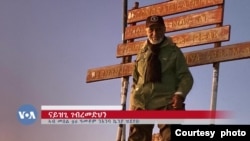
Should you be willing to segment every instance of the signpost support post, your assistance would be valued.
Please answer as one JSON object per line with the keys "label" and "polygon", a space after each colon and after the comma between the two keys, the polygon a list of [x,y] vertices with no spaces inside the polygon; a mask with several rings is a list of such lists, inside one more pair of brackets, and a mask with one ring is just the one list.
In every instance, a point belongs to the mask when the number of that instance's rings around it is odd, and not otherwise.
{"label": "signpost support post", "polygon": [[[129,84],[129,76],[125,76],[121,78],[122,83],[121,90],[121,100],[122,110],[126,110],[126,102],[128,90]],[[127,0],[123,0],[123,26],[122,43],[125,44],[131,42],[133,42],[133,39],[127,40],[125,38],[125,30],[127,26],[127,16],[128,7],[127,9],[128,2]],[[126,125],[124,124],[119,124],[117,134],[117,141],[125,141],[126,139]],[[122,64],[130,63],[132,59],[132,56],[124,56],[122,59]],[[131,9],[135,9],[138,8],[139,4],[138,2],[135,2],[135,4],[133,8]],[[131,23],[131,26],[135,25],[135,23]]]}
{"label": "signpost support post", "polygon": [[[214,64],[213,62],[213,73],[212,88],[211,100],[210,109],[211,111],[215,111],[216,109],[217,99],[218,89],[219,73],[219,68],[220,64],[219,62],[215,62]],[[214,46],[215,48],[220,47],[221,47],[221,42],[218,42],[214,44]],[[222,13],[222,17],[224,14],[224,5],[225,1],[223,4],[219,6],[222,10],[223,8]],[[222,22],[216,25],[216,27],[220,27],[223,26],[223,20],[222,21]],[[212,119],[211,124],[215,124],[214,121],[215,123],[214,119]],[[223,19],[223,17],[221,18]]]}

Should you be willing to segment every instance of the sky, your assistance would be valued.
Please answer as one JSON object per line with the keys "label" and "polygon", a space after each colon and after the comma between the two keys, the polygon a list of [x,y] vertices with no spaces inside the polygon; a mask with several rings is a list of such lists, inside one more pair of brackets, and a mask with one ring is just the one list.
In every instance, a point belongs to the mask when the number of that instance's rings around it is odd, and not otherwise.
{"label": "sky", "polygon": [[[28,126],[22,125],[17,119],[16,113],[21,104],[32,104],[39,110],[42,105],[120,105],[121,79],[114,79],[90,83],[86,83],[86,78],[88,69],[112,65],[121,63],[121,58],[116,58],[116,49],[118,44],[122,43],[122,27],[123,1],[121,0],[46,0],[0,0],[0,109],[1,113],[0,120],[0,141],[46,141],[59,140],[64,141],[68,140],[77,141],[96,141],[100,140],[107,141],[116,140],[117,125],[41,125],[40,121]],[[216,109],[233,112],[233,119],[229,122],[224,124],[250,124],[250,112],[249,108],[250,90],[249,83],[250,85],[250,59],[243,59],[234,61],[224,62],[220,64],[217,105]],[[250,41],[250,17],[249,0],[225,0],[224,25],[231,25],[231,31],[230,40],[221,44],[226,45]],[[186,100],[186,109],[191,110],[209,110],[212,87],[212,77],[213,69],[211,64],[189,68],[194,78],[194,85]],[[163,0],[138,0],[140,6],[163,2]],[[136,1],[129,0],[128,9],[131,9]],[[153,132],[157,132],[156,128]]]}

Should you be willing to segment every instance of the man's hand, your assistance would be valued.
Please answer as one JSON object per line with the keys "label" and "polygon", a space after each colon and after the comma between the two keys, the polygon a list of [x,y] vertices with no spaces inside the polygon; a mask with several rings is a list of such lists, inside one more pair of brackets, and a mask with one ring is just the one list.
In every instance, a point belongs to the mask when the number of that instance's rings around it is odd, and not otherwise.
{"label": "man's hand", "polygon": [[171,106],[172,106],[174,110],[184,110],[185,108],[184,109],[184,105],[183,101],[184,103],[184,98],[180,95],[175,94],[173,97],[171,102]]}

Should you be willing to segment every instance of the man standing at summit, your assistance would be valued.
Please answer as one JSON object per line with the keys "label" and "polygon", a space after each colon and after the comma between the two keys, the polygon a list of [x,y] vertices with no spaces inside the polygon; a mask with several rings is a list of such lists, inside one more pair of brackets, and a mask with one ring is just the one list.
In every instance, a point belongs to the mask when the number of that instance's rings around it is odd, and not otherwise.
{"label": "man standing at summit", "polygon": [[[157,15],[151,15],[146,20],[146,28],[147,40],[137,55],[135,63],[135,67],[132,75],[133,77],[133,81],[130,98],[130,110],[185,110],[184,102],[186,97],[191,89],[193,85],[193,78],[191,73],[188,67],[184,56],[180,49],[176,45],[169,37],[165,36],[166,29],[163,18]],[[130,126],[130,130],[129,134],[128,141],[152,141],[152,133],[154,125],[146,125],[134,124]],[[159,124],[160,134],[162,141],[171,141],[170,125],[163,124]]]}

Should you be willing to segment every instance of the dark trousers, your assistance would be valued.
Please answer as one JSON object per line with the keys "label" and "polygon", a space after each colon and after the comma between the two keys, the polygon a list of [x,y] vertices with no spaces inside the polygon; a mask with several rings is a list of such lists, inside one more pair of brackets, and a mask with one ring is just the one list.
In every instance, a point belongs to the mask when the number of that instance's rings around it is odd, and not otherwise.
{"label": "dark trousers", "polygon": [[[152,134],[154,126],[154,124],[149,124],[145,125],[139,124],[131,124],[130,127],[128,141],[152,141]],[[162,141],[171,141],[171,126],[175,126],[174,125],[162,124],[158,124],[159,132],[161,140]],[[170,105],[168,105],[168,106],[157,109],[158,110],[173,110],[172,106]],[[185,110],[185,105],[183,102],[183,108],[178,110]],[[138,109],[134,107],[133,106],[132,110],[140,110],[142,109]]]}
{"label": "dark trousers", "polygon": [[[130,125],[130,129],[129,134],[128,141],[152,141],[152,133],[154,126],[154,124],[143,125],[139,124],[132,124],[134,125]],[[158,126],[160,130],[159,135],[160,133],[161,141],[170,141],[171,139],[171,132],[170,127],[171,129],[171,125],[162,124],[158,124]]]}

